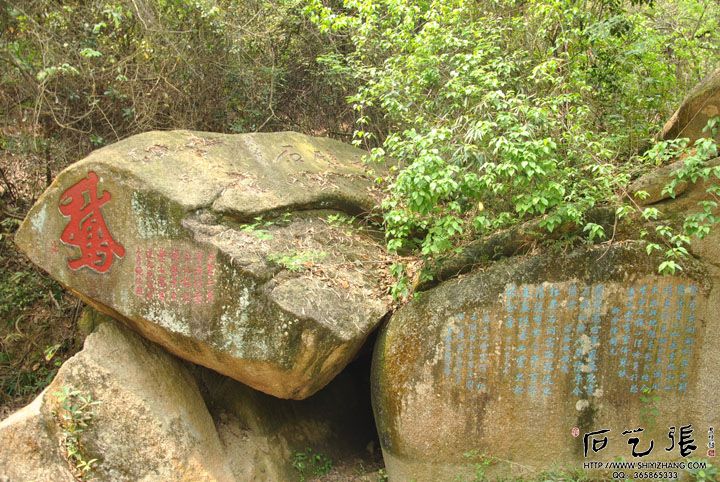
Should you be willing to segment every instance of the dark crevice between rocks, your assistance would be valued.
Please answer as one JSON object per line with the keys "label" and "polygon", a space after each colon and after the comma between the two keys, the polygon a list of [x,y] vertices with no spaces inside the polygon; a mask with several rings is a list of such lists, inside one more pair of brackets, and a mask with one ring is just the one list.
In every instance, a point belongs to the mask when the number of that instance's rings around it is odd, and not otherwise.
{"label": "dark crevice between rocks", "polygon": [[[543,219],[534,219],[499,232],[471,241],[458,252],[441,257],[436,261],[424,267],[415,286],[415,291],[425,291],[434,287],[443,282],[490,264],[501,259],[528,254],[536,247],[558,241],[565,237],[571,237],[580,234],[582,230],[582,226],[571,224],[561,226],[550,232],[539,224]],[[588,213],[588,221],[601,225],[609,236],[615,227],[615,214],[611,208],[599,207]]]}
{"label": "dark crevice between rocks", "polygon": [[[245,458],[252,469],[272,480],[273,476],[289,480],[299,480],[300,473],[293,465],[293,461],[308,454],[324,455],[330,462],[331,472],[322,476],[309,472],[305,474],[306,480],[330,481],[365,480],[358,476],[375,474],[383,465],[379,441],[372,411],[370,393],[370,378],[372,353],[377,331],[370,335],[354,360],[324,388],[309,398],[302,400],[284,400],[262,393],[201,366],[188,364],[195,375],[203,397],[214,421],[229,460],[241,463]],[[248,472],[236,473],[236,478],[249,476]]]}
{"label": "dark crevice between rocks", "polygon": [[353,202],[340,196],[329,195],[307,203],[292,203],[278,208],[255,212],[227,211],[218,212],[212,209],[212,203],[204,209],[209,209],[216,213],[221,219],[241,224],[245,224],[252,223],[256,218],[261,216],[266,220],[274,220],[283,217],[289,213],[292,214],[307,211],[315,211],[324,210],[337,211],[349,216],[354,217],[363,222],[376,225],[382,223],[382,215],[376,210],[369,211],[368,206]]}

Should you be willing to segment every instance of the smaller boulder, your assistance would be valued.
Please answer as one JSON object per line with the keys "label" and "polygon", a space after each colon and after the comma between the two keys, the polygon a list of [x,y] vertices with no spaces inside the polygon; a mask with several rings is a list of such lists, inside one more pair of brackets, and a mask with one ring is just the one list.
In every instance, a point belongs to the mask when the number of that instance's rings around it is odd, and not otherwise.
{"label": "smaller boulder", "polygon": [[29,405],[0,423],[0,480],[23,481],[69,481],[89,479],[123,481],[225,481],[234,480],[214,425],[192,375],[182,363],[155,345],[111,321],[106,321],[87,338],[84,349],[65,363],[52,383]]}

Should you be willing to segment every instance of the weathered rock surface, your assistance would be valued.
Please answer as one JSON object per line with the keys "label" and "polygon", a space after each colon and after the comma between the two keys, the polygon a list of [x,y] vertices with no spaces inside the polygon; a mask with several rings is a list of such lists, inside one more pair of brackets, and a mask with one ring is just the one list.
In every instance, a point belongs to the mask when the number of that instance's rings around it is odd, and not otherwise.
{"label": "weathered rock surface", "polygon": [[710,136],[703,131],[709,119],[720,115],[720,68],[711,74],[693,89],[683,102],[681,106],[666,123],[661,134],[662,139],[689,138],[691,143],[700,138]]}
{"label": "weathered rock surface", "polygon": [[119,319],[178,356],[213,369],[264,392],[283,398],[305,398],[320,389],[348,363],[385,313],[387,305],[380,291],[384,254],[381,243],[359,223],[342,217],[370,212],[377,200],[360,161],[362,151],[335,141],[292,133],[228,135],[176,131],[143,133],[101,149],[62,172],[29,213],[16,236],[17,243],[36,264],[92,305]]}
{"label": "weathered rock surface", "polygon": [[[445,481],[474,472],[474,464],[484,457],[493,462],[486,474],[530,475],[554,465],[568,464],[578,470],[585,461],[609,461],[619,456],[631,461],[686,460],[679,452],[680,427],[692,425],[696,457],[706,457],[709,428],[720,425],[716,393],[720,393],[720,334],[718,269],[709,263],[684,270],[684,276],[662,277],[655,274],[657,261],[647,256],[640,245],[626,241],[609,247],[583,248],[562,256],[549,254],[505,259],[485,270],[443,283],[397,311],[380,334],[373,360],[373,404],[388,474],[391,480]],[[584,457],[584,434],[605,429],[611,430],[598,436],[597,453],[592,450]],[[653,452],[642,459],[633,456],[629,437],[638,437],[637,453],[645,452],[654,440]],[[667,434],[675,426],[673,451]],[[640,428],[645,430],[628,435],[621,432]],[[708,248],[701,255],[713,254]]]}
{"label": "weathered rock surface", "polygon": [[[12,415],[0,424],[0,479],[14,481],[73,481],[77,462],[68,460],[69,446],[65,438],[68,433],[77,435],[82,451],[81,460],[98,459],[91,476],[99,480],[128,481],[159,481],[172,480],[195,481],[221,481],[234,480],[213,422],[207,410],[194,378],[183,364],[163,350],[113,322],[106,322],[87,338],[84,349],[64,364],[53,382],[33,403]],[[100,403],[84,408],[81,413],[90,415],[88,427],[80,432],[62,418],[68,415],[67,404],[81,405],[77,398],[69,398],[62,404],[62,389],[76,391],[84,397],[90,397]]]}

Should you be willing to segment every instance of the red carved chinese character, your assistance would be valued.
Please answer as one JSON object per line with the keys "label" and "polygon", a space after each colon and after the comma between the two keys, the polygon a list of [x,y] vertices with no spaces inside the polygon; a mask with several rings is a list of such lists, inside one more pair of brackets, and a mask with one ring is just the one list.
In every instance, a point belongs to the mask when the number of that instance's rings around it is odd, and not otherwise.
{"label": "red carved chinese character", "polygon": [[88,176],[69,188],[61,195],[59,209],[64,216],[69,216],[70,220],[59,238],[65,243],[80,248],[81,252],[80,258],[68,260],[69,269],[76,270],[82,267],[87,267],[99,273],[107,272],[111,267],[114,255],[120,258],[125,256],[125,248],[113,239],[102,216],[100,208],[111,200],[110,192],[103,192],[99,198],[97,192],[98,176],[91,171]]}

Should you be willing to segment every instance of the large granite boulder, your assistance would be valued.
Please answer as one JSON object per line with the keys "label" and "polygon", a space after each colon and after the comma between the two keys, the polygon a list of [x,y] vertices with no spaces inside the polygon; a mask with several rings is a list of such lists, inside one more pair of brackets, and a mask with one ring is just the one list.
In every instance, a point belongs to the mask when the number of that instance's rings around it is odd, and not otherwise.
{"label": "large granite boulder", "polygon": [[702,132],[710,118],[720,116],[720,69],[718,69],[697,85],[687,96],[680,107],[666,123],[662,130],[661,135],[662,139],[689,138],[691,143],[700,138],[709,137],[709,133]]}
{"label": "large granite boulder", "polygon": [[[489,475],[518,476],[533,475],[554,465],[568,464],[572,469],[584,469],[584,462],[611,461],[617,456],[632,461],[687,461],[679,447],[696,445],[690,455],[706,457],[709,428],[720,426],[718,406],[720,353],[720,297],[718,269],[710,263],[689,265],[681,276],[656,276],[657,260],[648,257],[639,243],[623,242],[611,246],[585,247],[563,255],[551,254],[508,258],[483,271],[477,271],[424,292],[395,313],[380,334],[373,359],[373,404],[389,480],[435,481],[467,476],[480,466]],[[636,454],[644,453],[654,440],[654,450],[644,458],[633,456],[632,438],[638,438]]]}
{"label": "large granite boulder", "polygon": [[[0,480],[19,481],[72,481],[76,480],[151,481],[229,481],[234,479],[211,417],[192,374],[180,361],[127,329],[108,321],[87,338],[84,349],[65,363],[52,383],[30,404],[0,423]],[[90,471],[83,470],[83,463],[90,463]]]}
{"label": "large granite boulder", "polygon": [[37,202],[16,235],[16,243],[37,264],[88,303],[120,320],[180,357],[205,366],[277,397],[303,399],[323,387],[348,363],[385,313],[388,306],[381,287],[384,265],[383,244],[374,231],[349,215],[363,217],[377,205],[377,194],[360,161],[363,152],[340,142],[292,133],[229,135],[177,131],[140,134],[99,150],[62,172]]}

